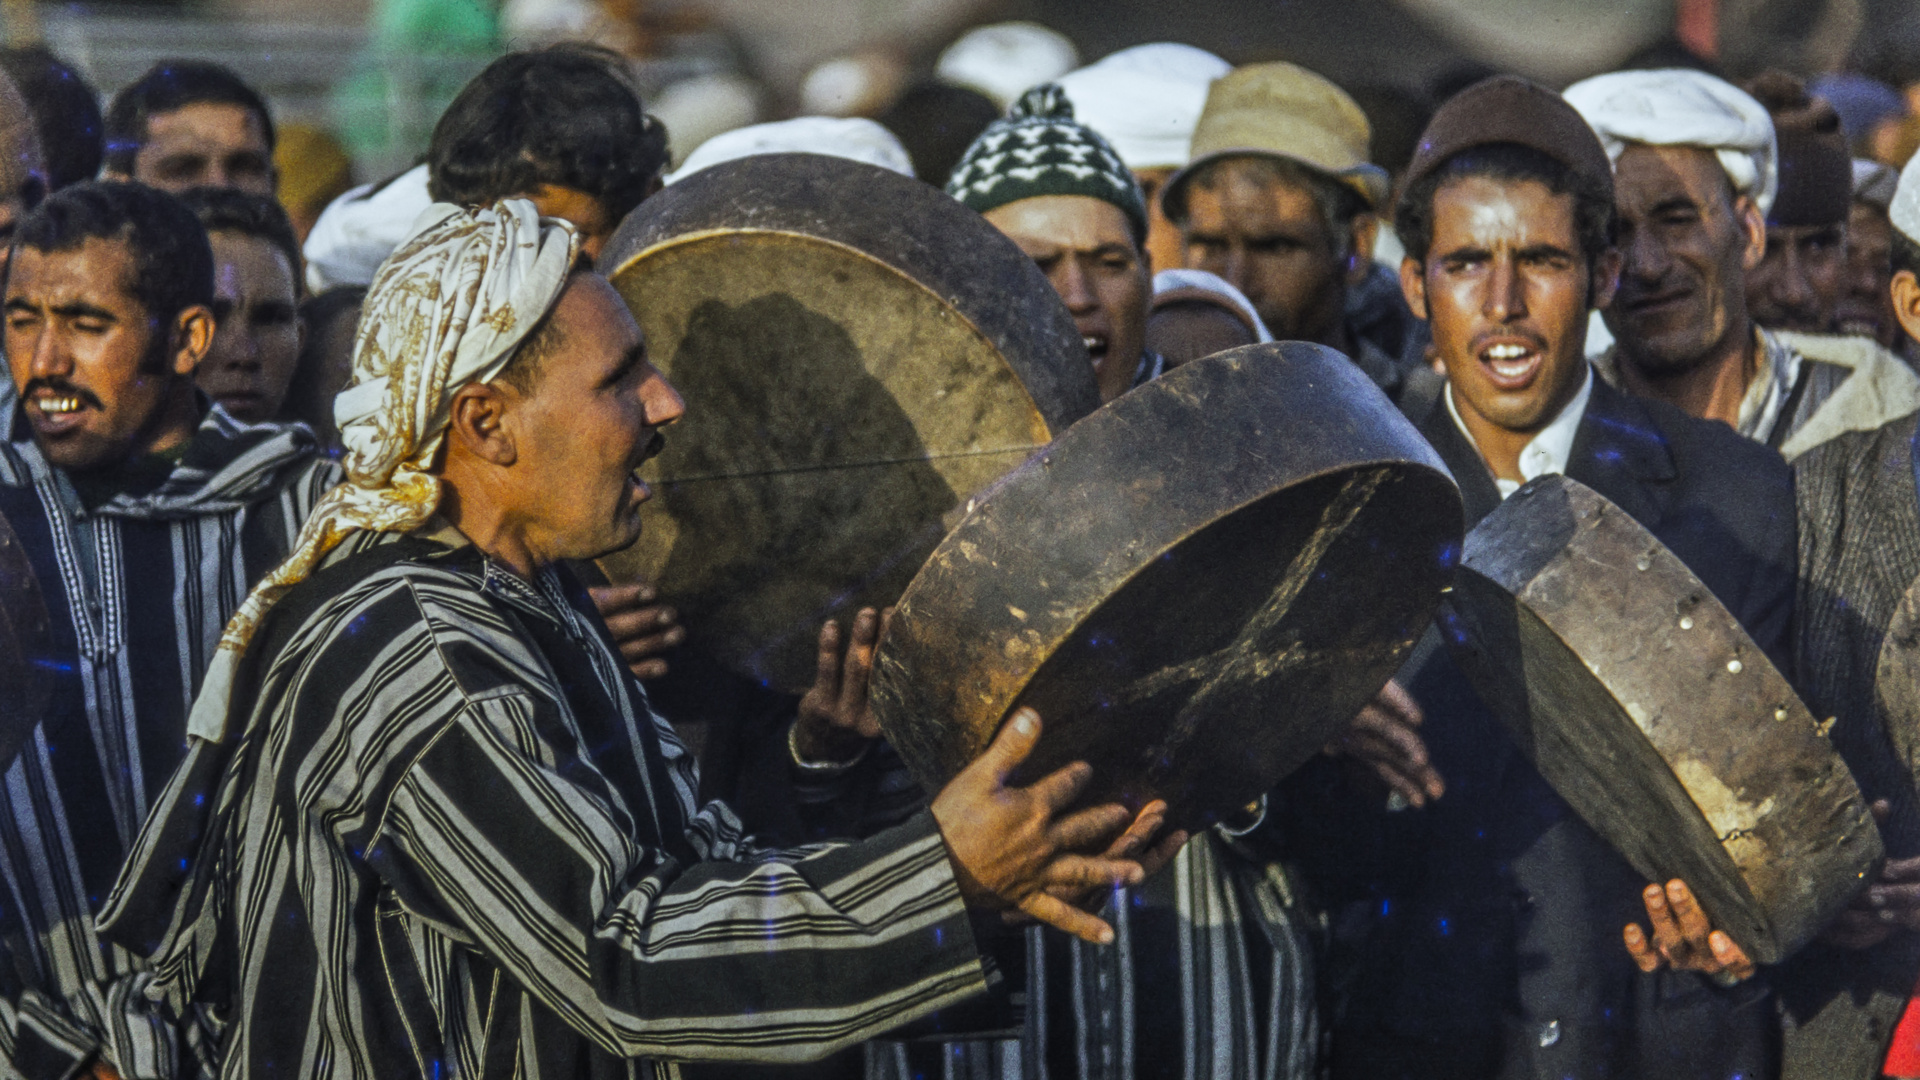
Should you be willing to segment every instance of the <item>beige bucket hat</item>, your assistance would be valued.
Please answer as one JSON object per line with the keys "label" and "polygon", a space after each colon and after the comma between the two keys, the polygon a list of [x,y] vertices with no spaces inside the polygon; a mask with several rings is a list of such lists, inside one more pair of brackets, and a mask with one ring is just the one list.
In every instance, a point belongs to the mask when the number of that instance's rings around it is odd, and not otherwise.
{"label": "beige bucket hat", "polygon": [[1214,161],[1230,156],[1265,155],[1290,159],[1352,186],[1376,211],[1387,204],[1389,188],[1388,172],[1368,161],[1370,126],[1360,107],[1343,91],[1321,76],[1291,63],[1273,62],[1241,66],[1212,84],[1191,144],[1191,163],[1171,177],[1162,197],[1167,215],[1177,220],[1185,217],[1186,185],[1195,172]]}

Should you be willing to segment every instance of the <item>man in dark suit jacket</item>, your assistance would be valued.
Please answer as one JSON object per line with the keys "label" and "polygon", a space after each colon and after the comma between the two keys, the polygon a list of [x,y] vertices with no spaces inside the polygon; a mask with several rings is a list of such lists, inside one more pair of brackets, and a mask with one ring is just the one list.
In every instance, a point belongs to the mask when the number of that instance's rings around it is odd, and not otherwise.
{"label": "man in dark suit jacket", "polygon": [[[1335,1076],[1388,1080],[1404,1077],[1769,1077],[1777,1074],[1778,1032],[1769,991],[1726,935],[1710,929],[1682,883],[1647,884],[1541,779],[1430,633],[1404,678],[1427,717],[1423,732],[1447,793],[1424,810],[1371,815],[1369,878],[1330,883],[1355,899],[1335,920],[1335,983],[1345,991],[1335,1022]],[[1494,79],[1467,90],[1439,112],[1421,142],[1395,222],[1409,254],[1401,273],[1410,304],[1428,317],[1450,381],[1421,427],[1458,479],[1471,528],[1528,478],[1559,471],[1596,489],[1654,533],[1706,583],[1776,663],[1785,664],[1793,598],[1795,525],[1791,476],[1777,453],[1665,405],[1629,398],[1594,378],[1583,356],[1587,313],[1610,297],[1620,260],[1612,245],[1610,173],[1603,150],[1559,96],[1517,79]]]}

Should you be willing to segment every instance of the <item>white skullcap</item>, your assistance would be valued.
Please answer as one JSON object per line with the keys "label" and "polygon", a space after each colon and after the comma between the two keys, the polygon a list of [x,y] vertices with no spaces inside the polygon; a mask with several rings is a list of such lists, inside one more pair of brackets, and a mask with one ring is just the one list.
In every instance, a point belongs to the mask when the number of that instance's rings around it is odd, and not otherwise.
{"label": "white skullcap", "polygon": [[189,717],[189,733],[216,742],[224,738],[237,663],[270,607],[288,590],[311,574],[328,553],[356,531],[409,532],[427,521],[438,508],[442,485],[431,469],[448,424],[451,398],[463,385],[493,380],[562,294],[578,253],[576,230],[566,221],[540,217],[530,200],[505,199],[486,209],[431,203],[377,272],[366,297],[355,338],[351,383],[336,397],[334,411],[343,447],[344,480],[320,498],[304,524],[289,555],[252,589],[227,625]]}
{"label": "white skullcap", "polygon": [[1851,162],[1854,200],[1874,206],[1885,212],[1889,207],[1897,189],[1899,173],[1890,167],[1876,160],[1855,158]]}
{"label": "white skullcap", "polygon": [[831,58],[817,65],[803,79],[799,93],[800,112],[809,115],[841,117],[873,115],[897,98],[907,78],[903,63],[885,54],[868,53]]}
{"label": "white skullcap", "polygon": [[1916,153],[1907,163],[1900,173],[1898,183],[1889,210],[1889,216],[1894,227],[1911,242],[1920,243],[1920,153]]}
{"label": "white skullcap", "polygon": [[1258,343],[1266,343],[1274,340],[1272,334],[1247,297],[1228,281],[1210,272],[1188,269],[1170,269],[1157,272],[1153,279],[1153,291],[1156,299],[1169,294],[1202,292],[1220,297],[1233,306],[1252,330]]}
{"label": "white skullcap", "polygon": [[941,82],[976,90],[995,102],[1004,111],[1029,88],[1058,78],[1078,65],[1078,51],[1069,39],[1057,32],[1033,22],[1009,22],[977,28],[960,37],[939,56],[934,75]]}
{"label": "white skullcap", "polygon": [[1075,119],[1107,138],[1124,163],[1132,170],[1185,166],[1189,162],[1191,137],[1203,110],[1211,83],[1233,69],[1227,62],[1198,48],[1172,43],[1154,43],[1123,50],[1056,80],[1074,107]]}
{"label": "white skullcap", "polygon": [[1752,196],[1763,216],[1770,212],[1778,186],[1776,137],[1770,115],[1758,101],[1728,82],[1689,68],[1611,72],[1576,83],[1563,94],[1594,130],[1615,164],[1627,144],[1697,147],[1713,151],[1738,193]]}
{"label": "white skullcap", "polygon": [[699,146],[666,181],[669,186],[713,165],[756,155],[783,153],[808,153],[840,157],[873,165],[910,177],[915,176],[909,156],[897,137],[876,122],[862,118],[804,117],[755,125],[722,133]]}
{"label": "white skullcap", "polygon": [[421,165],[395,178],[377,191],[372,183],[353,188],[330,203],[315,223],[303,247],[306,281],[310,295],[317,295],[337,286],[369,286],[382,262],[395,250],[433,200],[428,194],[428,166]]}

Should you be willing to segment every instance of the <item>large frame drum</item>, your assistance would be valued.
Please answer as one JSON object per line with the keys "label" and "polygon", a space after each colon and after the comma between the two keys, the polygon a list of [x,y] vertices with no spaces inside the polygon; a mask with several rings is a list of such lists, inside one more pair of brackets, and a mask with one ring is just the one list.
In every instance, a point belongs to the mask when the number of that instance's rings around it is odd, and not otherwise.
{"label": "large frame drum", "polygon": [[1023,772],[1031,778],[1078,759],[1094,765],[1088,800],[1167,798],[1173,826],[1193,828],[1254,800],[1343,729],[1404,659],[1431,620],[1459,549],[1462,515],[1458,491],[1442,463],[1414,429],[1347,358],[1318,345],[1293,342],[1244,347],[1192,362],[1111,402],[981,496],[908,587],[879,651],[872,690],[875,715],[919,782],[934,791],[978,755],[1014,707],[1031,704],[1044,717],[1043,737]]}
{"label": "large frame drum", "polygon": [[601,562],[612,580],[647,578],[681,611],[692,642],[755,680],[796,691],[810,684],[820,621],[892,602],[973,494],[1099,405],[1091,364],[1070,316],[1032,260],[973,212],[930,185],[865,164],[820,155],[782,154],[747,158],[701,171],[642,203],[610,241],[600,266],[633,309],[654,361],[687,400],[688,415],[666,432],[665,450],[640,471],[655,491],[638,544]]}
{"label": "large frame drum", "polygon": [[1857,895],[1883,855],[1879,835],[1851,773],[1792,689],[1734,618],[1678,558],[1620,508],[1577,481],[1551,474],[1523,486],[1468,536],[1458,584],[1447,600],[1447,639],[1463,667],[1549,784],[1649,882],[1684,878],[1711,920],[1759,963],[1775,963],[1813,938]]}

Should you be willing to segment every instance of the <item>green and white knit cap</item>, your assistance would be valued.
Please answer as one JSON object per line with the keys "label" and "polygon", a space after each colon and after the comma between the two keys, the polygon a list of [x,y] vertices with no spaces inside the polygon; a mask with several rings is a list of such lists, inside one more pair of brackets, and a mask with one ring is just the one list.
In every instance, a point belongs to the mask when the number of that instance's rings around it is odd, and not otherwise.
{"label": "green and white knit cap", "polygon": [[1137,239],[1144,237],[1147,225],[1146,203],[1139,185],[1105,138],[1074,119],[1073,107],[1060,87],[1049,83],[1028,90],[1011,108],[1006,117],[991,124],[971,145],[949,179],[947,193],[981,214],[1022,199],[1052,195],[1088,196],[1108,202],[1126,213]]}

